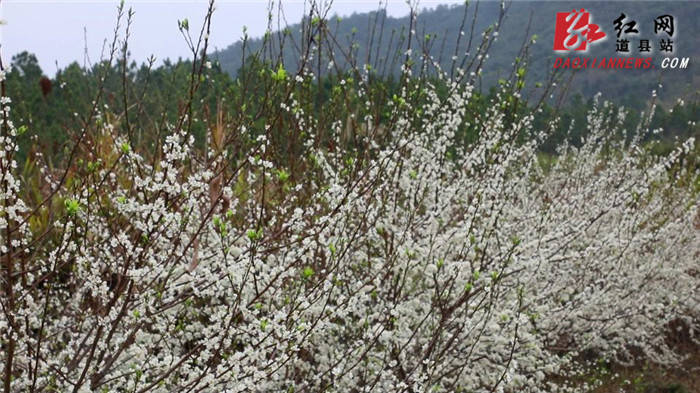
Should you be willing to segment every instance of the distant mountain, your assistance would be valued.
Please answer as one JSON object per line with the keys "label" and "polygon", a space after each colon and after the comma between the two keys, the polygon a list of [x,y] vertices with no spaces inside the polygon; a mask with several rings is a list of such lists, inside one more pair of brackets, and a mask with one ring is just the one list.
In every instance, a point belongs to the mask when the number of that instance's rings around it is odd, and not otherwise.
{"label": "distant mountain", "polygon": [[[700,30],[700,2],[601,2],[517,1],[510,4],[500,29],[499,37],[490,50],[484,69],[481,87],[486,89],[496,84],[499,78],[507,77],[513,68],[513,63],[524,40],[535,35],[539,38],[530,50],[530,64],[527,78],[529,87],[535,89],[536,82],[544,82],[558,56],[553,50],[556,14],[582,8],[591,13],[592,22],[608,35],[605,39],[592,45],[587,53],[573,52],[569,56],[605,58],[624,57],[615,51],[616,43],[614,20],[624,13],[629,19],[637,22],[638,35],[630,37],[631,57],[652,57],[656,69],[636,70],[584,69],[576,71],[568,97],[578,94],[588,98],[599,91],[607,98],[615,97],[617,103],[641,108],[661,81],[664,87],[659,93],[660,100],[668,102],[680,97],[688,98],[697,94],[700,89],[700,76],[696,62],[700,59],[700,39],[695,36]],[[397,74],[406,46],[405,38],[409,24],[409,17],[394,18],[380,12],[357,14],[341,18],[329,17],[326,24],[336,37],[337,44],[353,55],[359,65],[369,60],[375,69],[386,74]],[[430,53],[446,70],[450,69],[465,10],[463,6],[439,6],[421,11],[417,19],[416,34],[422,39],[430,34]],[[460,56],[466,52],[475,53],[477,45],[481,42],[481,32],[498,19],[500,2],[487,1],[479,3],[473,2],[466,8],[466,22],[458,49]],[[664,56],[658,49],[659,41],[666,36],[654,33],[654,19],[661,15],[673,15],[676,33],[673,38],[674,52],[671,57],[691,58],[687,69],[659,69]],[[280,39],[286,42],[282,51],[286,68],[292,69],[299,64],[294,47],[300,43],[300,23],[288,26],[288,36],[276,31],[270,37],[274,47],[270,53],[277,55]],[[227,72],[235,74],[242,64],[242,42],[237,42],[213,55]],[[641,39],[648,39],[652,47],[651,55],[639,53],[638,47]],[[262,38],[251,39],[246,45],[247,54],[262,47]],[[471,47],[467,47],[475,14],[474,38]],[[335,59],[340,66],[347,66],[347,60]],[[324,57],[320,70],[324,70],[329,60]]]}

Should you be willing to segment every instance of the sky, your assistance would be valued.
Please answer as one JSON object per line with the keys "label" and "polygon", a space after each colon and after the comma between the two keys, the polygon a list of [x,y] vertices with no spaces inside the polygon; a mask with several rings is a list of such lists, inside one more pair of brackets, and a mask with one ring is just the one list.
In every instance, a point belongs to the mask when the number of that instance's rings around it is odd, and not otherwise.
{"label": "sky", "polygon": [[[9,64],[13,55],[26,50],[36,55],[44,72],[51,75],[75,61],[82,65],[99,60],[106,40],[111,38],[115,29],[118,1],[110,0],[0,0],[0,53],[4,64]],[[207,0],[127,0],[124,9],[133,8],[134,14],[129,43],[132,60],[142,64],[151,55],[155,56],[159,65],[166,57],[175,60],[180,57],[190,58],[190,51],[178,28],[178,21],[187,18],[192,32],[199,32],[208,4]],[[267,24],[268,0],[218,0],[212,20],[212,31],[210,37],[210,49],[223,49],[239,40],[245,25],[250,37],[258,37],[264,33]],[[331,4],[331,14],[350,15],[354,12],[366,12],[378,9],[379,0],[334,0]],[[304,13],[304,0],[281,0],[287,21],[291,24],[298,22]],[[383,0],[390,16],[403,16],[408,14],[409,10],[406,0]],[[440,0],[420,0],[420,7],[433,7],[439,4],[456,4],[464,1]]]}

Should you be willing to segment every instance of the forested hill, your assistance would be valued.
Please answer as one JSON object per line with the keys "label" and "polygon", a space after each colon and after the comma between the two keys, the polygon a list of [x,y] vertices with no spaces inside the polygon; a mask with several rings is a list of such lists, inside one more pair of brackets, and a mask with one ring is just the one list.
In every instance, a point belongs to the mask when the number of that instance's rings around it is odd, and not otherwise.
{"label": "forested hill", "polygon": [[[639,35],[630,37],[630,57],[649,57],[644,53],[639,53],[639,41],[646,38],[650,41],[655,70],[631,70],[587,69],[578,71],[571,85],[569,98],[579,93],[587,98],[600,91],[604,98],[615,98],[618,103],[639,108],[651,97],[651,91],[657,89],[660,80],[664,87],[659,93],[661,100],[669,103],[679,98],[687,99],[698,92],[700,85],[700,75],[697,71],[700,46],[694,35],[700,28],[700,2],[584,2],[516,1],[509,4],[497,40],[490,49],[481,84],[485,88],[495,85],[500,78],[506,78],[513,68],[512,64],[525,40],[535,35],[537,41],[530,49],[528,76],[528,86],[535,88],[536,83],[545,81],[557,56],[552,49],[556,14],[583,7],[592,14],[592,19],[607,35],[604,41],[595,43],[587,53],[575,52],[570,55],[602,58],[621,57],[615,50],[616,40],[613,22],[622,13],[636,22]],[[460,54],[467,52],[474,53],[481,40],[481,33],[499,18],[500,2],[488,1],[477,4],[473,2],[467,6],[465,19],[465,6],[440,6],[420,10],[415,30],[421,46],[425,42],[430,54],[449,71],[456,46]],[[358,64],[369,62],[378,73],[397,74],[406,45],[405,37],[409,26],[409,17],[395,18],[389,17],[382,11],[341,17],[329,17],[325,23],[339,45],[351,48]],[[659,42],[664,36],[654,34],[654,19],[659,15],[673,14],[675,20],[674,53],[668,56],[690,58],[689,69],[661,70],[659,66],[664,56],[659,50]],[[292,69],[298,64],[294,43],[300,43],[301,24],[296,24],[270,36],[277,54],[280,40],[286,43],[282,51],[286,67]],[[214,54],[226,71],[234,75],[242,65],[243,42],[238,42]],[[263,38],[257,38],[247,41],[245,53],[249,54],[262,46]],[[473,19],[476,20],[471,48],[467,49]],[[467,20],[462,29],[464,34],[457,45],[462,20]],[[345,59],[335,59],[340,65],[347,66]]]}

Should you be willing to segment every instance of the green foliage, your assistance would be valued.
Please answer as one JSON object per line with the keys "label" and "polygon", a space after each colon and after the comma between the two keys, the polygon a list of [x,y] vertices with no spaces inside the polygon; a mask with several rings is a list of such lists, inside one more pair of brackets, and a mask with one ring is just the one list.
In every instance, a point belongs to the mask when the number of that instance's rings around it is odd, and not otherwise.
{"label": "green foliage", "polygon": [[256,230],[251,229],[247,231],[247,237],[252,241],[256,241],[262,239],[263,235],[263,230],[264,229],[260,228]]}
{"label": "green foliage", "polygon": [[286,71],[281,63],[280,63],[277,70],[272,72],[272,79],[278,82],[281,82],[286,80],[287,75]]}
{"label": "green foliage", "polygon": [[314,271],[312,267],[308,266],[304,268],[302,272],[302,277],[306,279],[312,278],[310,277],[314,275]]}
{"label": "green foliage", "polygon": [[64,202],[66,212],[69,216],[73,216],[77,214],[77,213],[80,209],[80,205],[78,201],[74,199],[66,199]]}

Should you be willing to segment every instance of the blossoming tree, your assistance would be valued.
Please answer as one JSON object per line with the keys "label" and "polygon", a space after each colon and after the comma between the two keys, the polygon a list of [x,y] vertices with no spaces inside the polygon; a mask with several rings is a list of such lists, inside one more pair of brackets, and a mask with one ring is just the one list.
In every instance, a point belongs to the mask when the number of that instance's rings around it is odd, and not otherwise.
{"label": "blossoming tree", "polygon": [[[697,262],[700,251],[697,170],[691,163],[697,150],[694,140],[681,141],[670,156],[653,156],[641,138],[648,132],[645,122],[636,130],[621,130],[624,112],[597,102],[588,119],[589,134],[580,146],[562,144],[552,163],[539,160],[538,150],[551,128],[535,129],[533,111],[516,111],[522,88],[520,70],[483,113],[469,111],[482,58],[498,30],[498,24],[483,35],[478,61],[446,74],[426,55],[407,53],[399,93],[379,100],[373,93],[369,68],[338,74],[334,99],[349,106],[321,120],[313,108],[313,56],[336,53],[331,34],[308,43],[298,74],[287,71],[281,63],[262,76],[269,87],[262,117],[210,123],[206,148],[199,148],[188,126],[198,116],[186,105],[179,121],[171,125],[156,152],[139,151],[97,97],[65,166],[61,170],[37,164],[33,171],[19,171],[15,160],[17,128],[12,122],[4,89],[0,165],[0,243],[1,277],[0,360],[5,392],[340,391],[420,392],[424,391],[489,392],[576,390],[582,386],[553,383],[554,377],[576,375],[586,352],[625,363],[643,357],[665,365],[681,360],[663,334],[673,320],[697,330],[699,313]],[[296,136],[294,169],[278,159],[280,133]],[[191,89],[205,82],[206,54],[195,49]],[[437,78],[414,77],[411,63],[417,55]],[[478,129],[473,143],[463,144],[455,137],[465,125]],[[324,30],[322,11],[308,27],[310,37]],[[39,184],[39,196],[25,192],[32,183]],[[380,118],[375,108],[389,108]]]}

